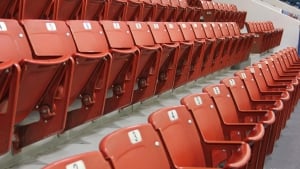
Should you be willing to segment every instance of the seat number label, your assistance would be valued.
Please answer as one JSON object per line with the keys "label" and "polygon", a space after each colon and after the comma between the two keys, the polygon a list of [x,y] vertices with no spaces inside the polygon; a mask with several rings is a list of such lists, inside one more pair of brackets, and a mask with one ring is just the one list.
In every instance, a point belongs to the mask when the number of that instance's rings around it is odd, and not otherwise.
{"label": "seat number label", "polygon": [[91,26],[90,22],[84,22],[83,25],[84,29],[87,30],[92,30],[92,26]]}
{"label": "seat number label", "polygon": [[55,23],[51,22],[47,22],[49,23],[46,23],[46,27],[48,31],[56,31],[57,29]]}
{"label": "seat number label", "polygon": [[197,106],[204,104],[203,103],[203,102],[200,96],[196,96],[195,98],[194,96],[194,101]]}
{"label": "seat number label", "polygon": [[73,163],[67,165],[66,168],[67,169],[86,169],[84,162],[82,160],[78,160],[80,161],[77,161]]}
{"label": "seat number label", "polygon": [[114,29],[121,29],[120,24],[118,22],[114,22],[113,25]]}
{"label": "seat number label", "polygon": [[178,120],[178,115],[176,110],[172,110],[168,111],[168,115],[171,122],[172,121]]}
{"label": "seat number label", "polygon": [[7,27],[5,23],[4,22],[0,22],[0,31],[7,31]]}
{"label": "seat number label", "polygon": [[219,87],[215,87],[213,88],[214,94],[219,95],[221,93]]}
{"label": "seat number label", "polygon": [[142,29],[142,27],[141,23],[136,23],[136,28],[138,29]]}
{"label": "seat number label", "polygon": [[236,84],[235,80],[234,79],[230,79],[229,82],[231,86],[235,86]]}
{"label": "seat number label", "polygon": [[133,130],[129,132],[128,133],[129,139],[132,144],[134,144],[138,143],[142,141],[142,138],[139,130],[135,129],[137,130]]}

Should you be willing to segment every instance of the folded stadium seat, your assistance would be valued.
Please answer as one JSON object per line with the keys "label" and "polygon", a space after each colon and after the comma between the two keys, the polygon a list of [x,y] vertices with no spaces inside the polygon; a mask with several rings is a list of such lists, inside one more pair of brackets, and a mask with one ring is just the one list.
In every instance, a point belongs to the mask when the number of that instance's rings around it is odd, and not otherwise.
{"label": "folded stadium seat", "polygon": [[108,80],[112,57],[109,52],[108,45],[106,42],[106,38],[101,27],[97,21],[71,20],[67,22],[73,37],[76,47],[73,57],[76,63],[74,67],[74,74],[72,84],[67,117],[66,130],[74,127],[99,117],[103,114],[104,105],[108,86],[107,82]]}
{"label": "folded stadium seat", "polygon": [[239,110],[232,95],[230,93],[229,89],[223,84],[216,84],[214,85],[210,85],[204,88],[203,91],[208,93],[213,99],[215,104],[216,104],[217,108],[221,115],[224,123],[232,123],[236,122],[243,123],[243,122],[256,124],[259,123],[264,125],[266,131],[264,136],[262,140],[256,144],[252,145],[252,150],[253,154],[257,154],[257,159],[250,161],[249,168],[259,168],[260,160],[264,160],[265,152],[261,152],[261,146],[267,146],[262,144],[268,140],[270,129],[275,120],[275,114],[270,110],[266,111],[260,110]]}
{"label": "folded stadium seat", "polygon": [[228,4],[229,9],[234,12],[235,12],[235,14],[232,21],[237,22],[240,29],[242,29],[244,26],[247,13],[246,11],[238,11],[237,6],[233,4]]}
{"label": "folded stadium seat", "polygon": [[221,22],[223,22],[225,19],[226,15],[226,11],[224,10],[223,9],[220,4],[222,4],[217,2],[212,1],[211,2],[213,9],[217,10],[218,11],[217,15],[218,14],[216,17],[216,21]]}
{"label": "folded stadium seat", "polygon": [[230,34],[228,27],[226,22],[220,22],[218,24],[222,33],[223,37],[228,38],[231,44],[231,46],[228,50],[228,57],[225,61],[225,66],[231,66],[239,63],[242,61],[242,57],[239,52],[239,51],[244,50],[245,46],[244,45],[241,37],[239,36],[235,36],[234,34]]}
{"label": "folded stadium seat", "polygon": [[[160,139],[157,133],[150,124],[139,124],[141,125],[132,126],[124,128],[119,129],[111,133],[104,137],[100,143],[99,148],[103,154],[105,159],[107,159],[114,169],[122,169],[126,168],[135,169],[139,169],[143,168],[148,169],[173,169],[171,168],[180,169],[195,169],[191,167],[182,167],[172,166],[169,162],[169,158],[166,153],[163,143]],[[199,168],[200,169],[204,169],[207,167]]]}
{"label": "folded stadium seat", "polygon": [[104,20],[100,21],[107,39],[112,57],[112,63],[110,72],[108,80],[108,89],[105,106],[104,113],[108,113],[114,110],[127,106],[132,102],[132,98],[134,89],[134,85],[136,84],[136,75],[138,64],[140,57],[140,51],[134,44],[134,42],[128,26],[125,22]]}
{"label": "folded stadium seat", "polygon": [[170,22],[166,22],[165,24],[167,31],[169,34],[172,43],[179,43],[179,50],[177,60],[174,62],[178,62],[176,64],[176,73],[173,88],[176,88],[184,84],[188,81],[188,75],[191,68],[192,53],[193,51],[194,42],[192,41],[185,41],[182,33],[178,24]]}
{"label": "folded stadium seat", "polygon": [[152,0],[150,1],[155,7],[155,11],[153,19],[150,21],[162,22],[166,21],[167,16],[168,14],[169,6],[165,4],[162,4],[161,0]]}
{"label": "folded stadium seat", "polygon": [[300,67],[300,62],[298,54],[296,49],[294,48],[289,47],[288,49],[285,49],[279,52],[278,52],[281,57],[282,59],[283,57],[284,64],[287,70],[288,69],[290,71],[298,71]]}
{"label": "folded stadium seat", "polygon": [[173,20],[170,20],[176,22],[181,22],[186,21],[185,18],[186,20],[185,15],[186,15],[187,7],[185,7],[180,5],[179,0],[171,0],[169,1],[172,7],[176,7],[176,11],[175,16],[172,17],[174,17]]}
{"label": "folded stadium seat", "polygon": [[105,13],[105,20],[124,21],[136,21],[140,20],[141,12],[142,14],[143,3],[139,1],[133,0],[109,0],[106,2]]}
{"label": "folded stadium seat", "polygon": [[272,22],[270,21],[265,22],[266,25],[268,30],[274,30],[276,33],[275,42],[274,46],[279,46],[282,38],[283,30],[284,32],[283,28],[276,28],[276,30]]}
{"label": "folded stadium seat", "polygon": [[[0,155],[7,153],[11,149],[12,135],[13,137],[14,124],[16,113],[17,100],[18,96],[18,91],[20,83],[20,73],[21,75],[20,65],[18,65],[18,61],[19,61],[18,57],[20,57],[22,52],[26,56],[26,52],[21,49],[17,51],[17,45],[22,44],[22,40],[18,41],[19,38],[13,39],[8,38],[18,35],[14,33],[14,28],[10,28],[17,24],[15,21],[2,19],[0,21],[0,53],[1,57],[0,62],[0,89],[1,87],[0,94],[0,125],[1,123],[0,134],[1,137],[0,142]],[[24,46],[20,45],[22,49],[22,47]]]}
{"label": "folded stadium seat", "polygon": [[[21,66],[17,68],[17,64],[10,68],[7,68],[7,79],[2,79],[3,73],[1,76],[1,108],[4,112],[1,116],[1,118],[6,116],[8,119],[3,123],[8,125],[0,129],[7,129],[4,133],[11,142],[11,131],[9,125],[9,121],[13,122],[14,127],[13,144],[15,153],[23,147],[51,135],[61,132],[64,128],[66,107],[67,107],[70,87],[69,86],[71,79],[73,63],[72,59],[68,56],[57,55],[56,57],[49,57],[41,55],[36,55],[40,52],[31,53],[30,46],[22,28],[16,20],[7,20],[1,19],[1,40],[3,59],[6,58],[9,64],[10,59],[13,63],[17,63]],[[14,84],[8,85],[16,80],[18,73],[12,77],[8,71],[12,73],[19,72],[21,78],[18,85]],[[47,46],[54,46],[49,37],[47,42],[42,41],[38,43],[42,44],[50,42]],[[16,115],[15,120],[6,113],[9,109],[12,113]],[[37,118],[33,120],[29,120],[35,113]],[[13,101],[7,102],[11,97],[15,97]],[[3,147],[8,146],[3,139]],[[5,60],[3,60],[1,65],[5,65]],[[9,55],[9,59],[5,57]]]}
{"label": "folded stadium seat", "polygon": [[142,3],[143,1],[143,10],[140,17],[140,21],[154,21],[155,16],[157,7],[157,5],[152,3],[151,0],[141,0]]}
{"label": "folded stadium seat", "polygon": [[[226,78],[221,80],[221,83],[225,85],[230,91],[231,95],[232,95],[237,106],[239,110],[258,110],[273,111],[275,116],[274,121],[274,122],[271,126],[266,129],[266,136],[265,134],[266,139],[263,140],[262,145],[263,145],[260,150],[261,154],[267,154],[268,148],[270,146],[274,146],[275,141],[277,140],[276,138],[277,130],[279,123],[276,122],[280,120],[280,119],[283,108],[283,102],[280,100],[273,101],[271,100],[258,100],[252,101],[244,85],[242,80],[238,77],[236,76],[237,77],[232,77]],[[263,168],[265,159],[264,161],[265,156],[262,155],[260,159],[258,164],[258,168]]]}
{"label": "folded stadium seat", "polygon": [[181,11],[178,10],[183,10],[183,8],[179,9],[177,6],[173,6],[171,2],[171,0],[161,0],[161,4],[167,6],[167,10],[165,19],[164,21],[170,22],[174,22],[176,21],[177,13]]}
{"label": "folded stadium seat", "polygon": [[[180,28],[183,35],[185,41],[192,41],[193,43],[193,47],[191,57],[191,62],[189,71],[188,76],[188,81],[196,80],[196,79],[200,78],[202,72],[201,68],[202,69],[203,60],[206,49],[206,42],[204,38],[200,39],[196,39],[192,26],[190,23],[182,22],[178,22]],[[195,24],[197,23],[192,23]]]}
{"label": "folded stadium seat", "polygon": [[[253,76],[255,80],[258,85],[260,91],[273,91],[285,93],[283,92],[289,92],[291,103],[292,105],[294,100],[293,95],[294,89],[293,85],[284,85],[276,84],[278,85],[273,84],[269,84],[262,73],[259,67],[257,66],[251,66],[245,68],[248,69],[249,69]],[[285,127],[285,125],[290,113],[288,112],[287,112],[283,113],[281,128],[281,129]]]}
{"label": "folded stadium seat", "polygon": [[166,107],[153,112],[149,117],[148,120],[158,132],[166,148],[171,160],[172,164],[178,168],[187,166],[195,168],[202,167],[218,167],[222,166],[222,168],[241,168],[245,166],[250,158],[250,149],[249,145],[243,142],[214,141],[207,141],[202,138],[199,134],[197,128],[191,115],[188,111],[185,106],[181,105],[177,106]]}
{"label": "folded stadium seat", "polygon": [[84,0],[83,3],[83,9],[81,15],[82,13],[82,19],[87,20],[95,20],[100,21],[98,20],[103,20],[106,16],[105,10],[106,2],[105,0]]}
{"label": "folded stadium seat", "polygon": [[140,58],[138,62],[136,84],[134,90],[132,103],[135,103],[139,101],[142,101],[154,95],[159,72],[159,65],[161,57],[162,51],[162,47],[154,42],[154,40],[149,28],[146,22],[139,22],[131,21],[127,22],[135,44],[140,50]]}
{"label": "folded stadium seat", "polygon": [[200,18],[202,13],[202,9],[196,6],[189,6],[187,0],[179,0],[179,5],[184,8],[185,8],[185,12],[184,16],[183,21],[188,22],[192,21],[195,22],[200,22]]}
{"label": "folded stadium seat", "polygon": [[[235,53],[231,59],[230,63],[233,65],[241,62],[245,60],[247,60],[248,57],[250,52],[249,47],[251,47],[251,43],[252,43],[251,37],[240,35],[242,34],[236,34],[232,25],[231,22],[224,22],[226,23],[221,23],[220,26],[222,25],[221,29],[223,34],[232,38],[236,40],[235,51],[233,48],[233,53]],[[227,29],[225,28],[223,27],[227,27]]]}
{"label": "folded stadium seat", "polygon": [[84,0],[55,0],[54,2],[53,19],[58,20],[70,20],[83,19],[83,18],[82,14],[84,13],[83,8],[84,10],[85,4],[83,3],[87,2]]}
{"label": "folded stadium seat", "polygon": [[199,5],[202,9],[202,14],[200,20],[201,21],[208,22],[212,22],[216,21],[215,19],[218,14],[218,11],[214,9],[213,8],[212,3],[210,7],[209,5],[210,1],[206,1],[200,0],[199,3]]}
{"label": "folded stadium seat", "polygon": [[17,2],[16,0],[3,0],[1,1],[0,2],[0,18],[14,18],[13,15],[14,10],[16,6]]}
{"label": "folded stadium seat", "polygon": [[[283,92],[277,91],[264,91],[266,90],[261,91],[250,70],[241,70],[236,72],[235,71],[235,76],[239,77],[243,82],[244,85],[247,90],[250,97],[252,101],[259,100],[271,100],[276,101],[280,100],[284,103],[283,109],[280,113],[280,111],[276,112],[276,117],[275,126],[277,126],[276,136],[276,140],[279,138],[284,118],[284,113],[287,113],[291,104],[290,96],[288,92],[287,91]],[[269,144],[268,150],[268,154],[270,154],[273,150],[273,146]]]}
{"label": "folded stadium seat", "polygon": [[288,62],[287,60],[283,58],[284,52],[280,51],[279,51],[268,57],[267,58],[272,61],[274,65],[281,75],[286,76],[293,76],[297,78],[298,80],[300,75],[300,74],[299,70],[295,69],[296,70],[290,69],[288,69],[287,65],[286,65],[284,60],[286,60]]}
{"label": "folded stadium seat", "polygon": [[174,84],[176,73],[176,69],[178,61],[179,49],[179,45],[181,44],[177,43],[171,42],[171,40],[164,23],[160,22],[147,22],[150,29],[155,42],[156,43],[161,45],[162,49],[162,53],[159,65],[159,73],[157,81],[156,89],[155,94],[160,94],[168,90],[172,89]]}
{"label": "folded stadium seat", "polygon": [[259,33],[257,32],[257,28],[255,28],[255,24],[251,22],[251,23],[246,22],[245,24],[247,29],[247,32],[250,33],[254,33],[254,38],[252,47],[251,52],[254,53],[259,53],[264,52],[263,45],[263,44],[266,40],[264,39],[267,39],[267,35],[263,33]]}
{"label": "folded stadium seat", "polygon": [[[213,101],[207,93],[198,93],[196,94],[191,94],[182,98],[181,100],[181,104],[185,105],[192,115],[199,130],[204,140],[208,142],[213,140],[218,141],[241,141],[241,140],[246,142],[250,145],[257,144],[263,138],[264,134],[264,128],[262,124],[244,123],[224,123],[221,119],[218,111]],[[252,152],[250,161],[256,161],[257,154],[253,154]],[[237,133],[241,133],[238,136]],[[251,166],[251,163],[248,165]]]}
{"label": "folded stadium seat", "polygon": [[237,23],[235,22],[229,22],[231,23],[227,25],[229,29],[233,29],[235,33],[235,35],[240,36],[241,36],[246,39],[247,42],[244,43],[246,43],[246,47],[245,48],[249,50],[245,50],[244,56],[244,60],[247,60],[251,51],[251,48],[254,42],[254,37],[256,36],[252,33],[241,33]]}
{"label": "folded stadium seat", "polygon": [[[207,23],[193,22],[192,25],[193,30],[195,34],[196,39],[198,40],[205,41],[206,47],[204,53],[204,57],[202,63],[201,72],[201,76],[203,76],[207,75],[212,72],[211,66],[215,53],[217,45],[218,47],[218,43],[217,39],[213,38],[207,38],[206,32],[204,28],[205,27],[207,27]],[[210,33],[213,32],[211,27],[208,27]],[[213,36],[212,34],[211,36]]]}
{"label": "folded stadium seat", "polygon": [[108,162],[108,161],[105,160],[102,154],[98,151],[91,151],[93,152],[88,152],[72,156],[52,163],[42,168],[43,169],[72,169],[70,168],[79,169],[100,169],[98,168],[105,169],[112,169],[112,168]]}
{"label": "folded stadium seat", "polygon": [[[290,94],[292,102],[292,106],[294,107],[297,103],[298,99],[297,98],[297,91],[299,83],[297,79],[296,78],[290,79],[275,79],[274,74],[276,73],[273,71],[278,71],[273,67],[271,65],[269,69],[267,62],[268,63],[270,62],[266,61],[264,62],[259,62],[254,64],[254,66],[256,66],[259,68],[262,75],[263,76],[268,87],[283,89],[285,89],[288,87],[292,86],[293,90]],[[292,112],[293,112],[293,110],[289,111]],[[274,73],[270,73],[273,72],[274,72]],[[291,106],[290,108],[292,108]]]}
{"label": "folded stadium seat", "polygon": [[13,13],[14,18],[21,20],[19,19],[53,19],[53,5],[55,0],[38,0],[40,1],[32,0],[19,0],[16,5],[15,9]]}
{"label": "folded stadium seat", "polygon": [[223,56],[225,46],[227,45],[226,42],[225,38],[219,37],[221,36],[216,36],[214,29],[216,29],[217,26],[216,23],[212,22],[210,23],[204,23],[202,24],[203,28],[204,32],[205,30],[206,37],[210,39],[214,39],[216,42],[216,46],[214,50],[212,51],[213,53],[213,57],[209,66],[210,68],[209,73],[215,72],[215,71],[219,70],[221,64],[221,60]]}
{"label": "folded stadium seat", "polygon": [[227,26],[223,25],[222,21],[217,23],[212,23],[213,29],[215,34],[217,38],[223,38],[224,40],[224,46],[222,55],[219,62],[220,64],[219,69],[225,68],[225,67],[229,66],[230,60],[235,54],[234,51],[237,45],[235,39],[229,36],[229,32],[225,33],[227,29]]}

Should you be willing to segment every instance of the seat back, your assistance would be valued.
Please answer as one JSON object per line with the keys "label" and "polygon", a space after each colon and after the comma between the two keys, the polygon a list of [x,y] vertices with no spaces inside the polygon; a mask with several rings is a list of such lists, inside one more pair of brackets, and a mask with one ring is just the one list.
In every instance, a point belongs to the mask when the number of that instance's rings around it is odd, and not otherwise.
{"label": "seat back", "polygon": [[186,107],[191,113],[201,133],[201,134],[205,140],[217,140],[221,141],[226,139],[225,138],[224,132],[222,126],[222,122],[213,101],[207,93],[199,93],[195,94],[191,94],[182,98],[181,100],[181,104],[185,105]]}
{"label": "seat back", "polygon": [[148,22],[148,24],[149,26],[155,42],[156,43],[162,44],[167,43],[171,43],[171,39],[167,31],[167,29],[164,24],[165,23],[157,22]]}
{"label": "seat back", "polygon": [[135,84],[136,84],[138,62],[140,57],[140,50],[136,47],[128,26],[125,21],[118,21],[104,20],[100,21],[108,41],[109,46],[112,56],[112,69],[110,69],[110,73],[108,83],[108,90],[107,94],[106,99],[105,113],[108,113],[119,108],[129,105],[132,101],[132,98]]}
{"label": "seat back", "polygon": [[54,3],[54,15],[53,19],[60,20],[67,20],[78,19],[82,19],[82,15],[84,4],[85,1],[81,0],[55,0]]}
{"label": "seat back", "polygon": [[140,49],[140,54],[141,56],[138,64],[137,73],[137,85],[138,87],[134,89],[133,103],[143,100],[146,98],[153,96],[155,91],[158,74],[161,55],[162,50],[160,45],[154,43],[153,37],[147,23],[143,22],[127,22],[129,27],[135,43]]}
{"label": "seat back", "polygon": [[[148,120],[160,134],[163,141],[166,146],[168,152],[175,167],[176,166],[190,166],[205,167],[206,165],[204,151],[202,147],[200,138],[192,117],[186,108],[182,105],[176,106],[163,108],[154,112],[150,115]],[[176,139],[173,137],[176,136]]]}
{"label": "seat back", "polygon": [[203,27],[202,25],[205,23],[194,22],[193,21],[192,26],[196,39],[203,39],[207,38]]}
{"label": "seat back", "polygon": [[212,38],[212,39],[216,38],[216,34],[215,36],[213,28],[211,24],[212,23],[207,22],[202,24],[203,28],[204,31],[207,38]]}
{"label": "seat back", "polygon": [[252,108],[251,101],[245,86],[244,85],[242,80],[238,77],[228,77],[230,78],[225,78],[221,80],[221,83],[225,85],[230,91],[236,104],[240,110],[251,110]]}
{"label": "seat back", "polygon": [[18,5],[18,11],[15,12],[18,14],[15,14],[18,20],[19,19],[52,19],[53,17],[53,8],[54,0],[41,0],[37,1],[33,0],[20,0]]}
{"label": "seat back", "polygon": [[224,122],[227,123],[231,123],[237,122],[241,119],[238,118],[237,111],[235,104],[229,91],[225,85],[223,84],[216,84],[214,85],[210,85],[204,88],[203,91],[208,93],[213,99],[221,115]]}
{"label": "seat back", "polygon": [[119,21],[112,21],[105,20],[101,21],[101,23],[102,27],[103,26],[110,48],[121,49],[131,48],[134,46],[134,42],[131,35],[129,28],[125,22]]}
{"label": "seat back", "polygon": [[85,2],[83,4],[82,19],[89,20],[95,20],[100,21],[98,20],[103,20],[105,16],[105,11],[106,1],[100,0],[85,0]]}
{"label": "seat back", "polygon": [[139,22],[129,21],[127,23],[130,29],[130,31],[134,40],[135,44],[139,46],[154,46],[155,44],[154,40],[149,27],[148,27],[147,23],[143,22]]}
{"label": "seat back", "polygon": [[[200,77],[201,75],[201,70],[203,62],[204,54],[206,50],[206,43],[204,39],[202,39],[196,40],[196,38],[191,24],[183,22],[179,22],[178,24],[179,24],[181,31],[183,34],[185,40],[194,42],[194,44],[191,56],[191,64],[189,73],[189,77],[187,77],[191,80],[194,80]],[[197,27],[197,25],[196,23],[192,23],[192,24],[196,24],[195,26]]]}
{"label": "seat back", "polygon": [[260,90],[251,72],[249,71],[251,70],[243,70],[235,72],[235,76],[237,76],[242,80],[244,84],[247,89],[248,93],[250,97],[250,98],[255,99],[256,99],[260,100],[261,98]]}
{"label": "seat back", "polygon": [[152,169],[156,168],[167,169],[171,168],[163,145],[158,135],[150,124],[142,124],[139,125],[123,128],[111,133],[104,138],[100,143],[99,147],[105,158],[109,160],[113,167],[113,168],[117,168],[144,169]]}
{"label": "seat back", "polygon": [[98,169],[98,168],[105,169],[111,169],[111,167],[109,163],[104,158],[102,154],[98,151],[91,151],[93,152],[89,152],[80,154],[54,162],[42,168],[45,169],[58,169],[79,168]]}
{"label": "seat back", "polygon": [[[71,20],[67,22],[67,26],[68,25],[72,34],[77,50],[73,57],[76,61],[76,65],[74,71],[74,77],[72,82],[70,100],[70,105],[68,111],[68,120],[66,125],[66,129],[76,126],[85,122],[93,119],[102,115],[104,106],[107,89],[107,85],[109,74],[111,62],[111,56],[109,52],[108,46],[104,32],[98,21]],[[80,106],[78,106],[78,102],[81,102]],[[75,106],[77,102],[77,107]]]}

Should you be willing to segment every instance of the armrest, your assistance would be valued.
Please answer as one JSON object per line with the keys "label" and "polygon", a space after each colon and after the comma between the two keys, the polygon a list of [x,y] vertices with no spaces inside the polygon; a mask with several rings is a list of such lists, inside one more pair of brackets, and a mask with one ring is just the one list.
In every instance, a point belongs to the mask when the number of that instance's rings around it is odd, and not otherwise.
{"label": "armrest", "polygon": [[227,160],[224,168],[232,168],[230,169],[236,168],[240,168],[246,165],[250,159],[251,155],[251,149],[249,145],[247,143],[239,141],[208,141],[210,142],[206,142],[205,146],[211,150],[209,151],[216,150],[224,150],[227,152],[231,152],[229,159]]}
{"label": "armrest", "polygon": [[113,52],[117,53],[121,53],[130,54],[134,53],[135,54],[139,54],[140,52],[140,50],[136,47],[131,47],[133,48],[123,49],[114,49],[116,48],[110,49],[112,54]]}
{"label": "armrest", "polygon": [[240,133],[243,137],[243,141],[245,141],[248,143],[255,142],[260,140],[263,138],[265,131],[264,126],[260,123],[225,123],[225,130],[227,130],[227,132],[235,131],[239,131]]}
{"label": "armrest", "polygon": [[25,62],[33,64],[44,65],[52,65],[61,64],[74,59],[70,56],[72,55],[65,55],[63,56],[58,58],[52,59],[43,60],[31,59],[25,59],[21,62]]}
{"label": "armrest", "polygon": [[277,111],[279,111],[283,109],[283,102],[280,100],[257,100],[253,101],[255,103],[253,103],[255,108],[258,110],[267,108],[270,109]]}
{"label": "armrest", "polygon": [[264,124],[265,125],[269,125],[274,123],[275,121],[275,115],[273,111],[269,110],[240,110],[239,113],[240,111],[239,115],[242,116],[247,117],[251,116],[259,119],[260,120],[256,122],[260,122]]}

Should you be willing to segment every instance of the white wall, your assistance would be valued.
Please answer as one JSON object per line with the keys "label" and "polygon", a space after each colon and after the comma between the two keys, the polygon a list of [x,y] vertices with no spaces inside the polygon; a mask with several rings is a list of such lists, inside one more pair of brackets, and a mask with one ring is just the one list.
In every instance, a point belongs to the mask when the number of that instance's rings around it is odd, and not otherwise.
{"label": "white wall", "polygon": [[279,0],[260,0],[266,2],[280,9],[286,10],[292,13],[300,16],[300,10],[297,8],[293,6],[289,5],[286,3]]}
{"label": "white wall", "polygon": [[285,15],[281,14],[281,10],[280,9],[269,4],[265,2],[254,0],[213,0],[217,2],[236,4],[239,10],[247,11],[247,16],[246,21],[265,21],[269,20],[272,21],[275,27],[284,29],[284,32],[280,47],[276,48],[276,50],[279,50],[288,46],[290,46],[298,48],[298,42],[300,25],[300,21]]}

